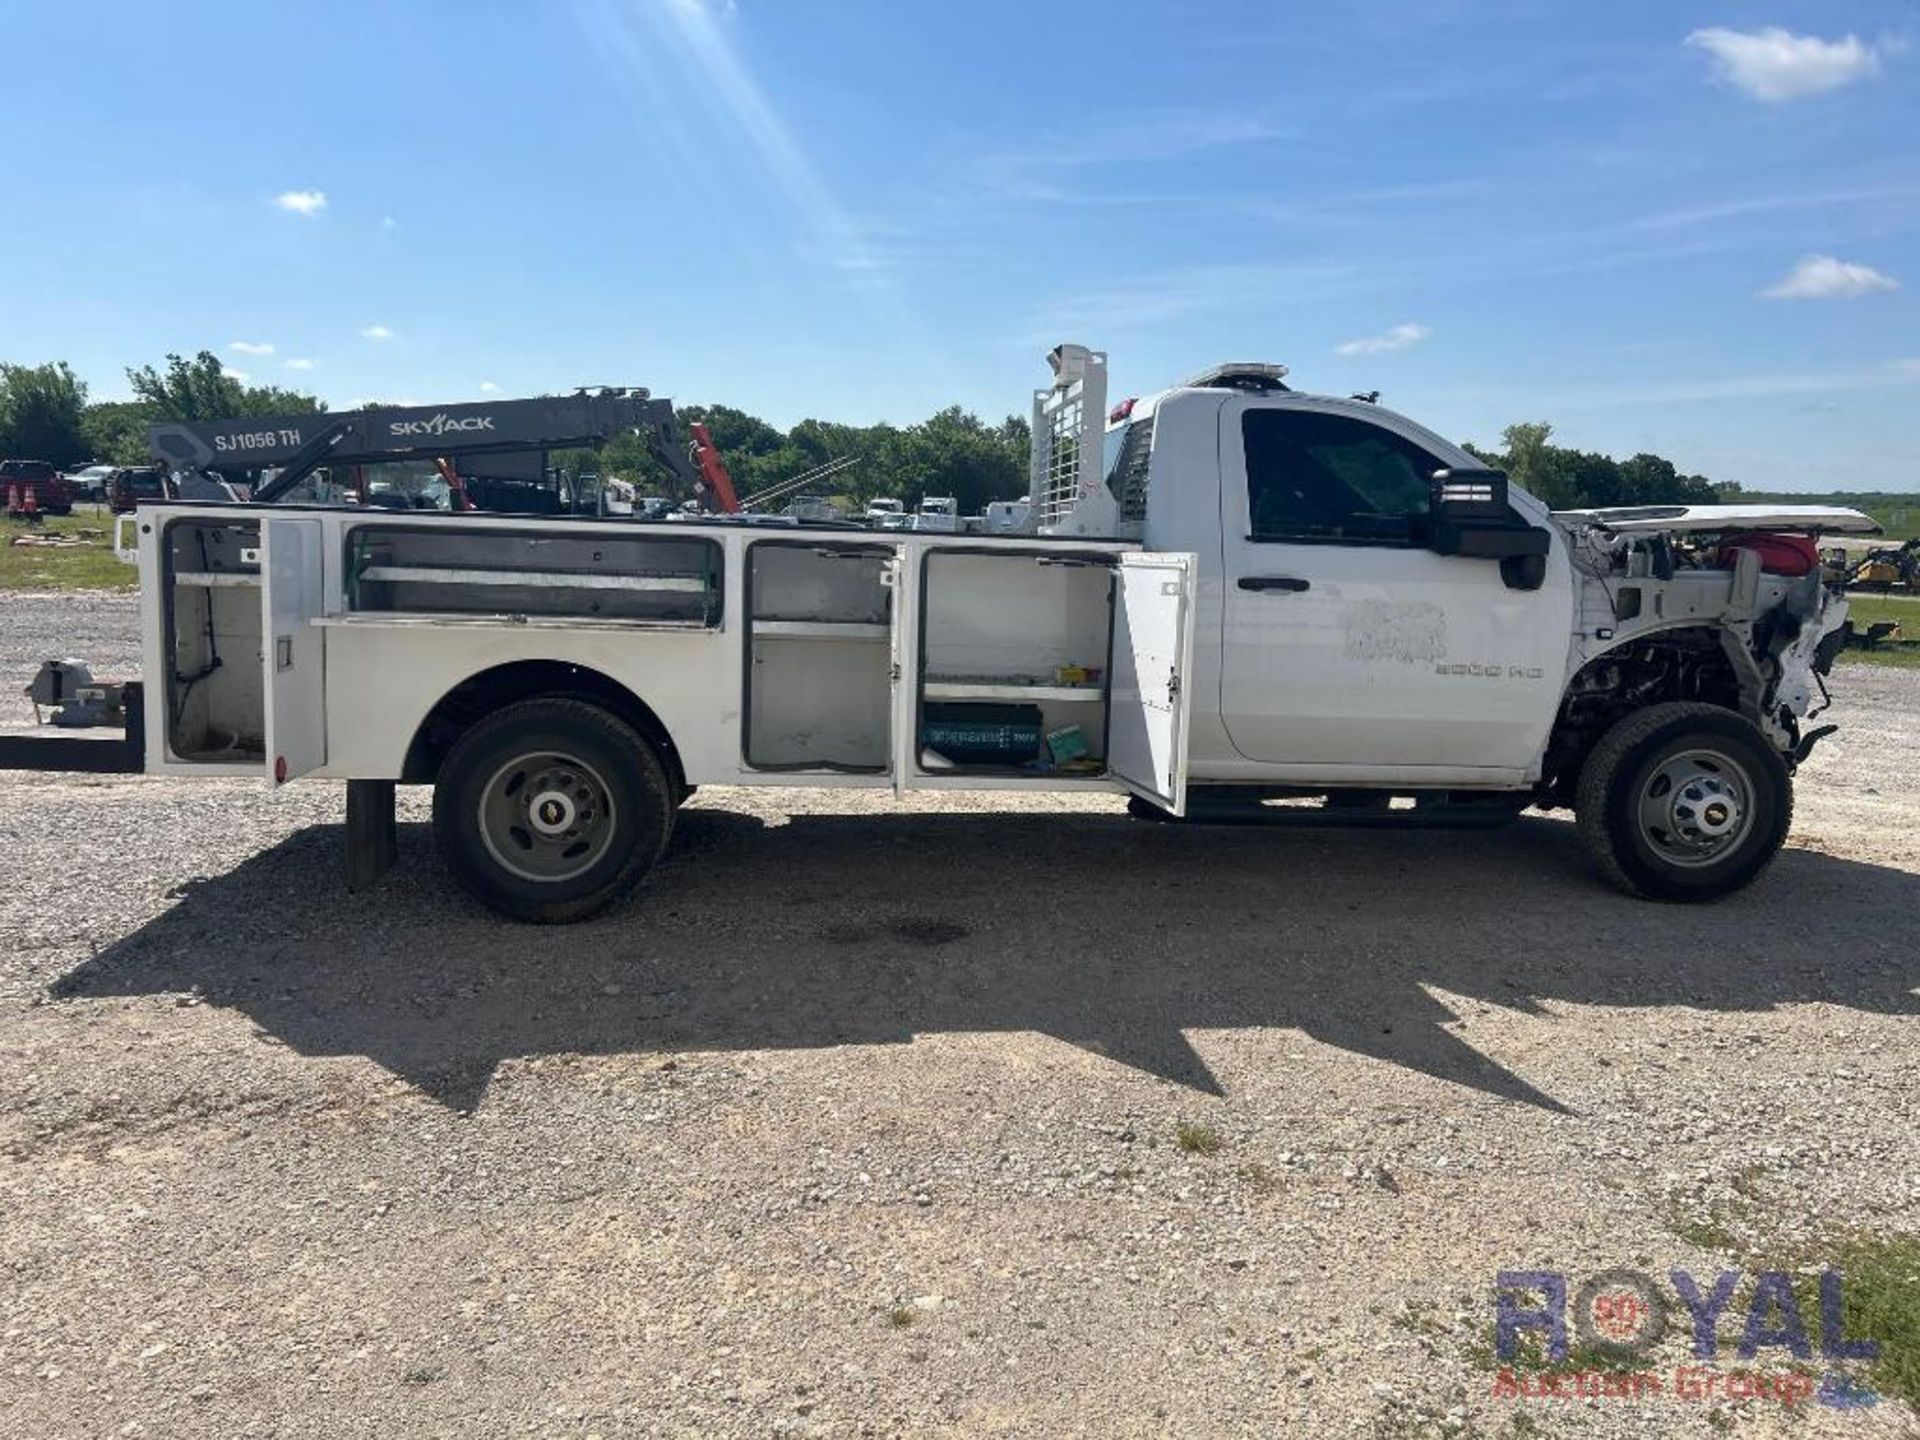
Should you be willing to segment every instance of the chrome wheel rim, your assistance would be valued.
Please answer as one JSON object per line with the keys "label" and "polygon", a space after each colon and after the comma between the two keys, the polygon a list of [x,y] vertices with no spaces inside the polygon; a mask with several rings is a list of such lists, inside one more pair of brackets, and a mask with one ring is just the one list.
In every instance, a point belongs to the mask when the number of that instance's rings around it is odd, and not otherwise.
{"label": "chrome wheel rim", "polygon": [[1638,829],[1646,846],[1668,863],[1690,868],[1712,864],[1736,850],[1751,832],[1754,822],[1754,788],[1745,767],[1733,757],[1714,749],[1690,749],[1662,759],[1650,772],[1641,787],[1637,808]]}
{"label": "chrome wheel rim", "polygon": [[477,808],[480,835],[492,859],[504,869],[521,878],[542,883],[559,883],[582,876],[604,857],[615,835],[616,819],[611,793],[601,775],[576,756],[544,751],[517,756],[499,767],[482,788]]}

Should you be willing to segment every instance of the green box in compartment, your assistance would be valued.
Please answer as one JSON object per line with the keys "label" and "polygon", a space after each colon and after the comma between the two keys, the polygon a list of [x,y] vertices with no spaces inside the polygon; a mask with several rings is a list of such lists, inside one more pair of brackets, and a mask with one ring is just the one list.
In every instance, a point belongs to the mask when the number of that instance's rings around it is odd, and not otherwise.
{"label": "green box in compartment", "polygon": [[1091,751],[1081,726],[1071,725],[1047,733],[1046,738],[1049,756],[1054,766],[1064,766],[1087,757]]}
{"label": "green box in compartment", "polygon": [[1039,758],[1042,738],[1042,717],[1038,706],[1014,704],[972,703],[925,704],[922,714],[921,745],[957,765],[1025,766]]}

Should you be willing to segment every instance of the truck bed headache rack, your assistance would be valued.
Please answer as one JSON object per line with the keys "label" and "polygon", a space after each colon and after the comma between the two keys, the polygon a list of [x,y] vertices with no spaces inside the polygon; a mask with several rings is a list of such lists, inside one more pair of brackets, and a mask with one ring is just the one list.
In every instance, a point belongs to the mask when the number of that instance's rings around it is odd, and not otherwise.
{"label": "truck bed headache rack", "polygon": [[1101,455],[1106,413],[1107,356],[1075,344],[1061,344],[1048,355],[1055,377],[1052,387],[1035,391],[1032,418],[1031,491],[1034,524],[1041,533],[1059,533],[1068,528],[1081,533],[1112,533],[1112,525],[1085,511],[1102,493]]}

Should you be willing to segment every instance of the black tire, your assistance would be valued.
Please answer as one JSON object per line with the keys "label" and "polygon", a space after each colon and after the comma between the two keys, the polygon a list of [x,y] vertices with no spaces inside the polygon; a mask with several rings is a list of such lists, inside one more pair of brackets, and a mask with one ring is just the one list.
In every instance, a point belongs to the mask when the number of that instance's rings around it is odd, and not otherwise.
{"label": "black tire", "polygon": [[1699,703],[1665,703],[1623,718],[1602,736],[1582,768],[1576,795],[1577,828],[1608,879],[1620,889],[1647,898],[1675,901],[1712,901],[1738,890],[1754,880],[1780,850],[1792,821],[1792,787],[1785,761],[1753,724],[1729,710]]}
{"label": "black tire", "polygon": [[595,914],[627,892],[656,861],[670,838],[674,815],[673,793],[657,754],[630,725],[597,705],[574,699],[548,696],[506,706],[467,729],[449,750],[435,779],[434,824],[437,843],[465,887],[479,900],[509,918],[536,923],[568,923]]}
{"label": "black tire", "polygon": [[1136,794],[1130,794],[1126,802],[1126,812],[1131,818],[1152,823],[1175,823],[1180,819],[1163,807]]}

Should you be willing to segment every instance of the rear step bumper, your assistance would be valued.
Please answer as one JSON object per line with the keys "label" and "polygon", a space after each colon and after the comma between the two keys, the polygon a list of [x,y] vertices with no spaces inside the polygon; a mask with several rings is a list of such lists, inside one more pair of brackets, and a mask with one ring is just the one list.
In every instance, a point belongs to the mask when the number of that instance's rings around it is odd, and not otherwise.
{"label": "rear step bumper", "polygon": [[143,690],[138,682],[128,682],[124,690],[125,716],[124,729],[108,726],[73,728],[45,725],[10,731],[0,730],[0,771],[30,771],[105,774],[136,774],[145,771],[146,741]]}

